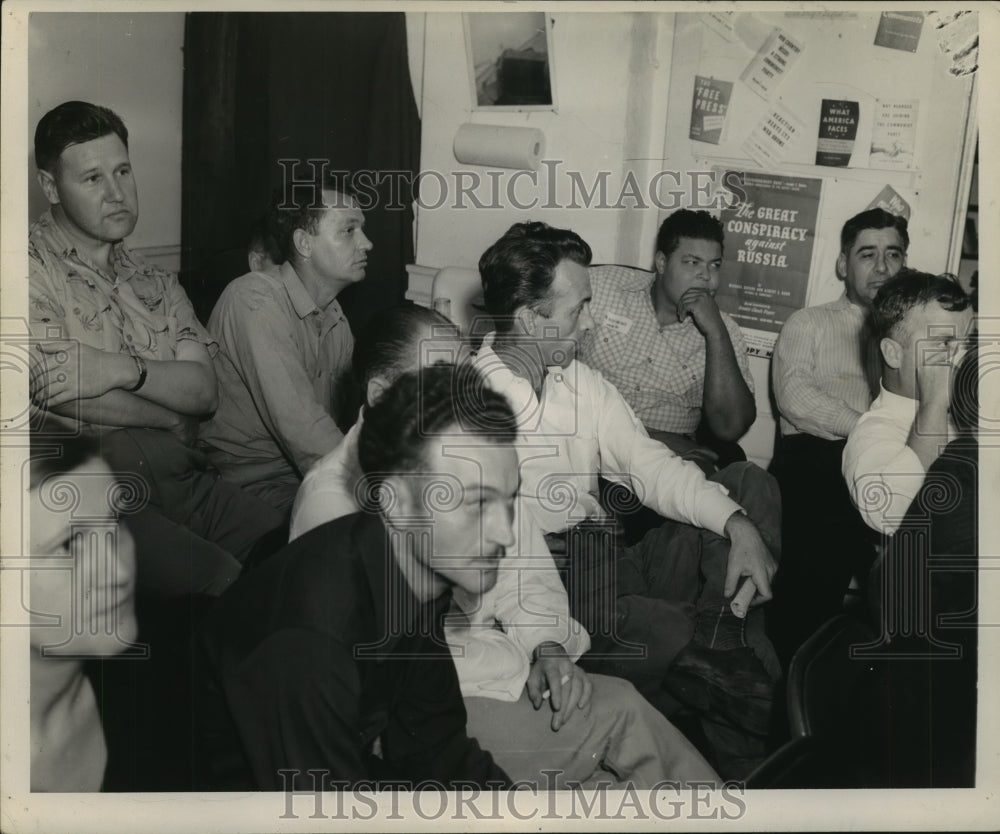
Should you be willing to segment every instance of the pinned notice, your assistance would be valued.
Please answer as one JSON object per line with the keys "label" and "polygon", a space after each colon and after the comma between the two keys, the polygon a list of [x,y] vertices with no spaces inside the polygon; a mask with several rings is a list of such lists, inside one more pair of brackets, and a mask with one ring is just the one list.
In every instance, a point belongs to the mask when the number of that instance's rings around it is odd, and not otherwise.
{"label": "pinned notice", "polygon": [[919,103],[916,99],[902,100],[884,100],[878,99],[875,106],[869,162],[870,167],[884,169],[912,169],[914,165],[918,108]]}
{"label": "pinned notice", "polygon": [[695,77],[689,138],[695,140],[713,144],[719,144],[724,126],[733,86],[732,82],[697,76]]}
{"label": "pinned notice", "polygon": [[905,219],[909,220],[911,215],[911,208],[907,201],[894,189],[890,185],[886,185],[866,208],[866,210],[876,208],[880,208],[892,214],[904,217]]}
{"label": "pinned notice", "polygon": [[875,45],[904,51],[913,52],[917,50],[924,18],[923,12],[882,12],[874,41]]}
{"label": "pinned notice", "polygon": [[789,109],[780,102],[769,110],[742,144],[742,151],[763,168],[772,168],[785,159],[792,144],[804,131],[804,125]]}
{"label": "pinned notice", "polygon": [[766,100],[770,100],[774,90],[787,74],[790,68],[802,53],[803,45],[779,28],[775,27],[740,76],[740,80],[756,93]]}
{"label": "pinned notice", "polygon": [[849,165],[857,133],[860,112],[859,103],[855,101],[841,101],[822,99],[816,158],[816,165],[845,167]]}

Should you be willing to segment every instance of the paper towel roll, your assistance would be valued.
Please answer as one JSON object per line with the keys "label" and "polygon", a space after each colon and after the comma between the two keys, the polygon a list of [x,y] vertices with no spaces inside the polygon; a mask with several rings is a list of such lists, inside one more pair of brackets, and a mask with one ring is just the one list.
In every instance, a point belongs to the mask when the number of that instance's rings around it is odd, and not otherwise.
{"label": "paper towel roll", "polygon": [[456,133],[453,148],[456,159],[461,163],[506,168],[537,170],[545,148],[545,137],[541,130],[534,128],[499,126],[467,123],[462,125]]}

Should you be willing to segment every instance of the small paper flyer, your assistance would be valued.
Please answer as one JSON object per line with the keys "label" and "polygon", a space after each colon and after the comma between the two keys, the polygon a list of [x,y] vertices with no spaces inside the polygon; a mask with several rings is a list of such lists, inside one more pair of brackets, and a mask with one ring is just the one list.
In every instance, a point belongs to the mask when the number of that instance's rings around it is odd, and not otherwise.
{"label": "small paper flyer", "polygon": [[919,103],[917,99],[895,100],[877,99],[875,105],[869,161],[869,167],[883,169],[906,170],[913,169],[914,165],[918,111]]}
{"label": "small paper flyer", "polygon": [[815,164],[836,167],[847,167],[850,162],[857,134],[860,112],[860,107],[857,101],[822,99]]}
{"label": "small paper flyer", "polygon": [[775,27],[740,76],[740,80],[756,93],[766,100],[770,100],[774,90],[786,75],[788,71],[802,53],[803,45],[779,28]]}
{"label": "small paper flyer", "polygon": [[733,82],[716,79],[709,77],[695,76],[689,139],[719,145],[732,92]]}
{"label": "small paper flyer", "polygon": [[902,216],[909,221],[911,214],[911,208],[908,202],[890,185],[885,185],[884,187],[874,199],[865,209],[880,208],[892,214]]}
{"label": "small paper flyer", "polygon": [[735,42],[736,38],[734,30],[734,12],[707,12],[701,14],[701,21],[706,27],[715,32],[726,41]]}
{"label": "small paper flyer", "polygon": [[923,12],[901,11],[897,12],[882,12],[874,41],[874,45],[910,52],[915,52],[918,46],[924,18]]}
{"label": "small paper flyer", "polygon": [[743,142],[742,150],[762,168],[773,168],[785,158],[792,143],[804,133],[804,126],[801,120],[795,115],[783,103],[779,102],[769,110]]}

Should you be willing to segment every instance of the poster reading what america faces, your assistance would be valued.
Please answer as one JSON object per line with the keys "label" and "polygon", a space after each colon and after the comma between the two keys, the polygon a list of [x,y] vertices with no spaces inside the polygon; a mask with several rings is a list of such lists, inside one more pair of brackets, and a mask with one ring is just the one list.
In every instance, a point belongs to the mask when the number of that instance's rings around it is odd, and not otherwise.
{"label": "poster reading what america faces", "polygon": [[767,173],[727,171],[724,182],[742,184],[740,189],[731,189],[736,202],[723,209],[720,216],[725,232],[724,258],[716,301],[743,328],[750,353],[770,357],[780,328],[790,315],[805,304],[822,184],[820,179],[776,175]]}

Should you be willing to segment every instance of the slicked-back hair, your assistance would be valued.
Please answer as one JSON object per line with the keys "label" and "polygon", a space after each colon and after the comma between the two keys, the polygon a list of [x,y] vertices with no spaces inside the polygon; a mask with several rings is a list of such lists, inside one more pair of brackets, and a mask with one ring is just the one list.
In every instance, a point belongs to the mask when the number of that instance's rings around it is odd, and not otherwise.
{"label": "slicked-back hair", "polygon": [[440,442],[440,437],[458,431],[498,443],[512,443],[517,431],[514,414],[506,398],[488,387],[479,371],[470,363],[464,362],[459,364],[441,363],[399,376],[374,404],[365,407],[359,439],[359,459],[362,470],[371,485],[379,485],[388,475],[424,472],[426,468],[429,443]]}
{"label": "slicked-back hair", "polygon": [[892,214],[880,208],[873,208],[860,213],[849,219],[844,225],[841,232],[841,253],[847,257],[861,232],[868,229],[878,230],[888,228],[895,228],[902,240],[904,254],[909,246],[908,223],[905,217]]}
{"label": "slicked-back hair", "polygon": [[[274,239],[280,257],[276,264],[286,261],[298,262],[298,257],[293,240],[294,231],[301,229],[314,235],[324,212],[329,208],[347,208],[358,198],[350,176],[342,173],[325,173],[312,182],[296,182],[274,192],[265,216],[267,230]],[[324,202],[324,190],[339,195],[332,206]]]}
{"label": "slicked-back hair", "polygon": [[116,135],[128,149],[128,132],[122,119],[109,108],[82,101],[67,101],[47,112],[38,123],[34,137],[34,153],[37,168],[54,174],[61,154],[67,147],[97,139],[112,134]]}
{"label": "slicked-back hair", "polygon": [[432,309],[409,303],[383,310],[373,315],[366,324],[355,342],[352,358],[352,371],[355,380],[361,388],[363,399],[369,381],[376,376],[382,376],[390,383],[415,362],[415,352],[419,351],[418,338],[427,329],[440,328],[453,330],[456,335],[456,342],[460,341],[457,326],[443,315]]}
{"label": "slicked-back hair", "polygon": [[656,250],[668,258],[677,248],[682,238],[709,240],[724,246],[724,232],[722,223],[706,211],[700,210],[681,209],[676,211],[663,221],[657,235]]}
{"label": "slicked-back hair", "polygon": [[485,309],[494,318],[497,332],[509,332],[513,326],[513,316],[522,306],[547,316],[552,315],[551,287],[556,267],[565,259],[587,267],[593,258],[591,248],[578,234],[570,230],[557,228],[536,221],[515,224],[482,255],[478,264],[483,287]]}
{"label": "slicked-back hair", "polygon": [[969,307],[971,300],[954,276],[947,274],[935,275],[913,269],[904,268],[880,287],[873,301],[871,313],[872,333],[878,341],[898,333],[897,328],[911,309],[937,302],[947,311],[959,312]]}

